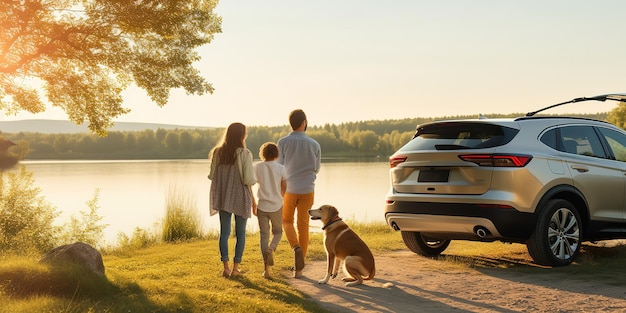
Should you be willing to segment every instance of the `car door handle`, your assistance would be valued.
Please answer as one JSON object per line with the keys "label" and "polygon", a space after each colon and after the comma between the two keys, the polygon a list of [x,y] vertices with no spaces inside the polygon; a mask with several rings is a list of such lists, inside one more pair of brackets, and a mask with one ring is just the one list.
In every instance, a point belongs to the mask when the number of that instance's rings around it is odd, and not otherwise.
{"label": "car door handle", "polygon": [[587,172],[590,170],[586,167],[577,165],[572,165],[571,168],[577,171],[582,173]]}

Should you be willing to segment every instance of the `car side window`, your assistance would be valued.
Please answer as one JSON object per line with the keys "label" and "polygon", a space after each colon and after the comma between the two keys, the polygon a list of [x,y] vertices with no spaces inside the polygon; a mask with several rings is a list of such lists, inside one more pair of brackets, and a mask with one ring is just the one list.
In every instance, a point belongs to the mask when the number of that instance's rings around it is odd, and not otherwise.
{"label": "car side window", "polygon": [[551,129],[547,131],[541,136],[540,141],[547,145],[548,146],[556,150],[558,150],[557,143],[556,139],[557,135],[556,129]]}
{"label": "car side window", "polygon": [[562,145],[561,151],[569,153],[600,158],[608,158],[602,146],[601,142],[593,128],[590,126],[567,126],[560,128],[560,137]]}
{"label": "car side window", "polygon": [[618,161],[626,162],[626,135],[618,131],[606,128],[598,128],[603,136],[606,140],[613,154]]}

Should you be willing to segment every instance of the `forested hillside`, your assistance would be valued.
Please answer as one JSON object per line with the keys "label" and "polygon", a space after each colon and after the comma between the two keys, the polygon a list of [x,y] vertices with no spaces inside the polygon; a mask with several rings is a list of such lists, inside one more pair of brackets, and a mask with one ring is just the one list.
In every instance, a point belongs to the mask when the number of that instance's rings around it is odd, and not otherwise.
{"label": "forested hillside", "polygon": [[[160,128],[138,131],[110,131],[105,138],[89,133],[52,134],[27,132],[13,133],[0,132],[1,136],[19,144],[20,148],[28,151],[26,160],[59,159],[201,159],[207,158],[210,149],[216,145],[223,134],[224,128],[206,129],[169,129]],[[376,120],[309,127],[307,134],[318,141],[322,147],[323,158],[386,158],[412,138],[417,125],[434,120],[468,118],[476,118],[476,116],[455,116],[453,117],[427,118],[409,118],[398,120]],[[261,126],[248,127],[247,145],[257,159],[259,147],[266,141],[275,141],[291,132],[288,126],[269,127]],[[607,113],[579,115],[583,117],[606,120]],[[512,114],[510,115],[489,115],[490,118],[520,116],[524,114]]]}

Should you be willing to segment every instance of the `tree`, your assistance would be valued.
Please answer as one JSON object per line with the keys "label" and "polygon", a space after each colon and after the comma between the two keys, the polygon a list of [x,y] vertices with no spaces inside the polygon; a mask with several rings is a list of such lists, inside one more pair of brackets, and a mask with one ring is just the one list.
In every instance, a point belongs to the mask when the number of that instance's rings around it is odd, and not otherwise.
{"label": "tree", "polygon": [[158,128],[155,133],[155,138],[158,143],[162,145],[164,145],[164,141],[168,131],[162,128]]}
{"label": "tree", "polygon": [[613,109],[609,112],[607,116],[607,120],[608,122],[617,126],[623,129],[626,129],[626,103],[622,102],[617,103],[617,107]]}
{"label": "tree", "polygon": [[187,131],[182,131],[179,135],[179,146],[183,153],[192,153],[193,151],[193,136]]}
{"label": "tree", "polygon": [[166,148],[172,151],[178,150],[180,146],[179,137],[178,133],[174,131],[168,131],[166,135],[164,141],[163,141]]}
{"label": "tree", "polygon": [[126,149],[132,150],[136,148],[137,146],[137,139],[135,134],[133,133],[126,133],[125,136],[124,141],[124,145]]}
{"label": "tree", "polygon": [[368,130],[360,131],[354,134],[356,138],[357,145],[357,149],[360,151],[371,152],[376,150],[378,141],[378,137],[374,131]]}
{"label": "tree", "polygon": [[123,106],[122,91],[133,83],[145,90],[152,100],[160,107],[168,103],[170,89],[182,88],[189,94],[200,95],[213,92],[213,88],[192,65],[201,58],[195,49],[210,42],[216,33],[221,33],[221,18],[212,12],[219,0],[160,0],[138,1],[98,0],[10,0],[0,2],[0,92],[0,109],[10,114],[25,110],[32,113],[44,112],[47,102],[64,110],[70,120],[78,124],[88,121],[90,131],[103,135],[112,124],[112,119],[128,112]]}
{"label": "tree", "polygon": [[108,153],[111,153],[119,150],[124,148],[125,142],[125,137],[123,133],[118,131],[111,131],[107,136],[103,138],[99,138],[98,143],[101,147],[100,148]]}
{"label": "tree", "polygon": [[67,135],[63,134],[57,136],[54,141],[53,144],[55,151],[59,154],[65,154],[71,152],[72,150],[73,145]]}
{"label": "tree", "polygon": [[17,144],[7,139],[4,139],[0,134],[0,171],[12,168],[18,163],[18,159],[17,155],[10,153],[9,149]]}
{"label": "tree", "polygon": [[137,140],[137,147],[139,150],[148,151],[152,150],[157,147],[155,147],[155,135],[153,130],[148,129],[139,133]]}
{"label": "tree", "polygon": [[96,141],[92,136],[94,135],[83,135],[77,142],[77,149],[81,154],[88,155],[95,153],[97,149],[97,145]]}

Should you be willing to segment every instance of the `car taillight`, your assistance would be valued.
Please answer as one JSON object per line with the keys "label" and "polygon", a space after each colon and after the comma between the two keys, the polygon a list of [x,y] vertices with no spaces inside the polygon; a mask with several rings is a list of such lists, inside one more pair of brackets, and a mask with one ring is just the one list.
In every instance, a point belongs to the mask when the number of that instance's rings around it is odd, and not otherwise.
{"label": "car taillight", "polygon": [[395,167],[399,164],[405,162],[407,158],[407,156],[405,156],[399,155],[401,156],[390,157],[389,161],[390,167],[390,168],[394,168]]}
{"label": "car taillight", "polygon": [[528,164],[532,160],[532,156],[528,155],[514,154],[471,154],[469,155],[459,155],[459,158],[462,160],[474,163],[480,166],[489,167],[523,167]]}

